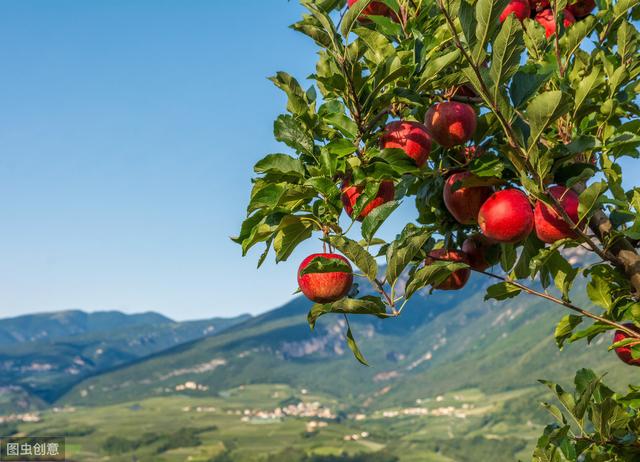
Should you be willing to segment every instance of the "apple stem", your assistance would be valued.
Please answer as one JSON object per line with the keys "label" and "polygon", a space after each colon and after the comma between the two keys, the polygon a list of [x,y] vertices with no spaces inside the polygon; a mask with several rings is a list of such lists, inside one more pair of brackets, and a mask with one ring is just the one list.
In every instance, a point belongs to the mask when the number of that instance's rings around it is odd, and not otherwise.
{"label": "apple stem", "polygon": [[382,295],[384,296],[388,305],[392,310],[394,312],[394,316],[396,314],[395,305],[394,301],[391,298],[387,293],[382,282],[381,282],[377,279],[376,279],[372,282],[374,282],[376,286],[376,290]]}

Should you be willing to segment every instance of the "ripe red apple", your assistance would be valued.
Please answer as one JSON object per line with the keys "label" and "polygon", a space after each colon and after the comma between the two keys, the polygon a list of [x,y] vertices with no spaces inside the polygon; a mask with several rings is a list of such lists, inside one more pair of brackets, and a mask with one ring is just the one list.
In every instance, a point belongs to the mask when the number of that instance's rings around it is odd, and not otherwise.
{"label": "ripe red apple", "polygon": [[[381,205],[394,199],[395,193],[395,188],[392,181],[383,181],[380,185],[378,192],[375,198],[366,205],[357,218],[358,221],[362,221],[370,212]],[[354,207],[364,188],[364,186],[352,186],[345,182],[342,191],[342,200],[345,210],[350,217],[352,217]]]}
{"label": "ripe red apple", "polygon": [[463,150],[464,157],[467,162],[470,162],[480,157],[484,154],[484,150],[475,146],[465,146]]}
{"label": "ripe red apple", "polygon": [[[429,265],[440,260],[464,263],[469,264],[469,261],[465,253],[461,251],[442,249],[438,249],[430,252],[425,261],[425,265]],[[435,289],[444,290],[458,290],[465,286],[469,279],[471,272],[470,268],[465,268],[453,272],[448,278],[438,285],[434,286]]]}
{"label": "ripe red apple", "polygon": [[528,0],[512,0],[507,6],[502,13],[500,17],[500,22],[503,23],[510,14],[515,14],[518,20],[522,21],[526,18],[530,17],[531,12],[531,8]]}
{"label": "ripe red apple", "polygon": [[402,149],[407,155],[413,159],[418,167],[422,167],[426,162],[430,154],[431,148],[431,138],[424,125],[417,122],[396,121],[391,123],[386,126],[385,131],[381,139],[381,148],[393,148]]}
{"label": "ripe red apple", "polygon": [[475,111],[470,105],[458,102],[449,101],[447,102],[437,103],[428,110],[425,117],[425,124],[429,132],[435,141],[442,146],[448,148],[466,143],[473,135],[476,129],[477,123],[477,119]]}
{"label": "ripe red apple", "polygon": [[493,245],[492,243],[488,241],[485,237],[479,234],[475,234],[466,239],[463,243],[462,247],[462,251],[466,254],[469,261],[469,265],[474,269],[480,271],[484,271],[492,265],[487,261],[486,254],[487,249]]}
{"label": "ripe red apple", "polygon": [[[541,241],[548,243],[552,243],[565,238],[573,238],[577,237],[577,233],[572,228],[560,215],[556,210],[544,203],[540,201],[536,204],[534,214],[536,234]],[[563,186],[557,185],[548,189],[549,193],[559,201],[563,208],[575,224],[578,224],[579,219],[578,215],[579,197],[575,192]]]}
{"label": "ripe red apple", "polygon": [[313,254],[304,259],[298,270],[298,285],[304,295],[309,299],[317,303],[328,303],[336,301],[346,296],[349,292],[352,286],[353,280],[353,275],[352,271],[346,272],[311,273],[301,275],[302,270],[308,266],[314,259],[319,258],[330,260],[335,259],[344,261],[351,268],[349,261],[341,255],[329,253],[321,253],[317,254]]}
{"label": "ripe red apple", "polygon": [[478,216],[478,221],[483,234],[488,238],[501,243],[516,243],[521,241],[527,237],[532,231],[534,226],[534,216],[532,208],[526,195],[521,191],[517,189],[505,189],[495,193],[481,206]]}
{"label": "ripe red apple", "polygon": [[575,18],[580,19],[584,18],[590,14],[595,8],[596,4],[594,0],[578,0],[573,3],[567,6],[567,10],[571,12]]}
{"label": "ripe red apple", "polygon": [[493,194],[493,188],[489,186],[462,186],[455,190],[453,189],[457,182],[463,182],[469,179],[474,179],[478,180],[478,178],[470,172],[460,172],[452,174],[446,181],[443,191],[443,197],[446,208],[459,223],[468,225],[477,224],[477,219],[479,211],[484,202]]}
{"label": "ripe red apple", "polygon": [[[393,10],[383,3],[374,1],[369,4],[362,12],[361,16],[359,18],[360,21],[365,22],[369,21],[366,16],[385,16],[394,19],[397,17]],[[359,0],[348,0],[348,5],[350,9],[358,1]]]}
{"label": "ripe red apple", "polygon": [[[640,366],[640,359],[635,359],[632,357],[631,348],[630,346],[623,346],[615,349],[615,351],[619,358],[624,362],[629,365]],[[617,329],[615,333],[613,344],[631,337],[626,333]],[[640,329],[633,324],[628,323],[623,325],[636,332],[640,332]]]}
{"label": "ripe red apple", "polygon": [[550,8],[550,1],[548,0],[529,0],[530,8],[531,12],[534,13]]}
{"label": "ripe red apple", "polygon": [[[535,20],[545,28],[546,37],[549,38],[555,34],[556,26],[555,21],[552,10],[547,9],[536,14]],[[576,22],[576,20],[572,13],[568,9],[564,9],[563,12],[564,19],[563,20],[563,24],[566,29]]]}

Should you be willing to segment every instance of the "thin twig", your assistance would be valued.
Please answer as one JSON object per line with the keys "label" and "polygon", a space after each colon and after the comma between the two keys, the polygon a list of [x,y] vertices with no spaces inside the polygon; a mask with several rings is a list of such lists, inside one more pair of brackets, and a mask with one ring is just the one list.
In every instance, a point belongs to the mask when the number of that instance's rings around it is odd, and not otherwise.
{"label": "thin twig", "polygon": [[610,320],[590,312],[571,303],[545,293],[537,291],[509,278],[472,268],[470,268],[474,271],[485,275],[492,278],[497,279],[514,286],[529,294],[537,296],[563,306],[584,316],[608,325],[617,329],[627,334],[633,338],[640,339],[640,333],[636,332],[621,324]]}

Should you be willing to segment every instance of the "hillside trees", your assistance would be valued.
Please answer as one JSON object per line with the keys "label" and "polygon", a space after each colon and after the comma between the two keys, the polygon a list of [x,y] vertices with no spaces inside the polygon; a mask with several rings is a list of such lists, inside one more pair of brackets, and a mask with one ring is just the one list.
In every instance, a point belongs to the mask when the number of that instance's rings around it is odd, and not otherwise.
{"label": "hillside trees", "polygon": [[[287,94],[287,112],[276,119],[273,134],[295,154],[271,153],[257,163],[246,219],[236,240],[245,254],[256,244],[265,243],[259,267],[272,250],[277,262],[287,260],[299,243],[317,234],[324,253],[342,253],[359,271],[353,275],[369,282],[379,296],[360,296],[355,284],[348,296],[313,306],[308,317],[311,328],[322,315],[370,315],[385,318],[400,316],[407,301],[419,291],[454,290],[465,284],[468,271],[475,271],[496,282],[487,289],[486,299],[506,300],[525,294],[545,298],[567,311],[554,332],[558,346],[618,332],[613,348],[628,355],[630,365],[640,358],[640,253],[640,188],[624,189],[621,159],[638,157],[640,144],[640,69],[639,0],[621,0],[532,2],[475,0],[389,0],[379,1],[301,0],[308,13],[291,27],[312,39],[319,47],[319,59],[309,89],[282,71],[270,79]],[[627,460],[640,455],[638,387],[625,396],[613,394],[593,373],[581,371],[576,378],[576,391],[573,395],[550,383],[565,410],[547,405],[556,421],[541,438],[533,460]],[[385,242],[375,234],[403,201],[415,203],[416,221],[405,225],[392,242]],[[300,269],[306,274],[347,272],[344,262],[317,257]],[[588,279],[587,292],[595,308],[578,306],[572,302],[571,289],[578,276]],[[580,267],[569,264],[562,251],[580,246],[592,254],[593,262]],[[346,340],[358,360],[366,363],[349,326]]]}

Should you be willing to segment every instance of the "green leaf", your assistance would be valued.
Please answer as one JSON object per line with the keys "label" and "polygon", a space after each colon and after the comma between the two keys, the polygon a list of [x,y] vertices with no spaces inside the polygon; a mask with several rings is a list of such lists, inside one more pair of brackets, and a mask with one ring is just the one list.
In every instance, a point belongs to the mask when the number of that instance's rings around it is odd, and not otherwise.
{"label": "green leaf", "polygon": [[532,233],[524,242],[517,263],[513,269],[516,279],[522,279],[530,277],[532,275],[531,264],[532,260],[539,254],[540,250],[544,248],[544,244]]}
{"label": "green leaf", "polygon": [[608,188],[607,183],[603,181],[594,183],[579,195],[579,205],[578,212],[580,221],[589,216],[594,209],[599,206],[601,196]]}
{"label": "green leaf", "polygon": [[477,23],[475,16],[475,9],[472,4],[465,0],[461,0],[458,15],[462,28],[463,33],[468,44],[469,48],[473,48],[477,40],[475,32],[476,31]]}
{"label": "green leaf", "polygon": [[554,405],[549,403],[543,402],[542,404],[549,413],[560,423],[564,425],[566,425],[567,421],[566,419],[558,407]]}
{"label": "green leaf", "polygon": [[605,81],[600,68],[594,67],[591,73],[587,76],[580,80],[576,90],[575,97],[573,117],[574,119],[591,93],[595,91],[598,87],[602,85]]}
{"label": "green leaf", "polygon": [[383,150],[375,154],[374,158],[384,160],[398,175],[415,174],[419,172],[419,170],[413,160],[409,157],[400,149],[383,149]]}
{"label": "green leaf", "polygon": [[313,155],[314,141],[308,134],[302,125],[290,115],[281,115],[276,120],[274,124],[274,135],[277,140],[283,142],[292,148],[299,152]]}
{"label": "green leaf", "polygon": [[552,74],[552,72],[537,68],[533,66],[525,66],[518,70],[513,77],[509,90],[511,99],[515,107],[520,107],[532,97],[536,93],[543,83],[547,81]]}
{"label": "green leaf", "polygon": [[578,273],[577,269],[572,267],[570,263],[556,250],[549,253],[545,263],[546,267],[544,268],[552,275],[555,284],[558,289],[562,293],[563,299],[568,301],[570,288],[574,280]]}
{"label": "green leaf", "polygon": [[352,273],[352,268],[348,263],[340,259],[334,258],[328,258],[321,256],[317,256],[311,260],[306,267],[299,272],[299,277],[307,274],[328,273],[338,272],[345,273]]}
{"label": "green leaf", "polygon": [[357,136],[358,130],[357,126],[354,121],[344,114],[339,112],[325,114],[323,118],[326,123],[331,126],[338,130],[345,136],[351,139],[353,139]]}
{"label": "green leaf", "polygon": [[507,282],[502,282],[491,286],[487,288],[487,292],[484,298],[486,301],[492,299],[499,300],[499,301],[508,299],[513,298],[517,296],[521,293],[521,289]]}
{"label": "green leaf", "polygon": [[611,327],[598,321],[594,323],[588,327],[580,331],[574,333],[568,340],[571,343],[586,338],[589,343],[597,336],[612,329]]}
{"label": "green leaf", "polygon": [[249,213],[261,208],[273,208],[277,207],[286,192],[286,183],[272,183],[256,182],[253,189],[247,211]]}
{"label": "green leaf", "polygon": [[470,267],[466,264],[462,263],[456,263],[444,261],[436,261],[428,265],[427,265],[415,272],[409,280],[405,292],[405,298],[409,299],[414,293],[428,285],[436,286],[444,282],[453,272]]}
{"label": "green leaf", "polygon": [[304,168],[301,161],[285,154],[270,154],[265,157],[256,163],[253,170],[257,173],[277,173],[287,175],[304,176]]}
{"label": "green leaf", "polygon": [[639,44],[639,40],[640,36],[634,26],[624,19],[617,31],[617,52],[620,56],[623,63],[630,61],[637,52]]}
{"label": "green leaf", "polygon": [[326,35],[325,43],[321,45],[335,52],[343,52],[343,44],[339,37],[332,21],[326,10],[317,7],[314,1],[302,0],[301,4],[307,8],[315,20],[319,30],[322,30]]}
{"label": "green leaf", "polygon": [[[602,378],[601,377],[590,381],[584,386],[584,390],[580,393],[574,409],[574,414],[576,418],[580,420],[583,419],[588,408],[594,393],[601,382]],[[578,370],[578,374],[582,373]],[[576,380],[578,380],[578,376],[576,376]]]}
{"label": "green leaf", "polygon": [[480,65],[484,60],[486,46],[492,39],[499,25],[498,18],[508,3],[508,0],[478,0],[476,3],[476,34],[477,42],[475,46],[473,56],[475,64]]}
{"label": "green leaf", "polygon": [[285,217],[282,221],[278,232],[276,233],[273,246],[276,253],[276,262],[285,261],[291,254],[298,244],[311,237],[313,229],[313,225],[310,221],[304,220],[300,217],[291,215]]}
{"label": "green leaf", "polygon": [[370,366],[369,365],[360,350],[353,336],[350,326],[349,325],[346,336],[347,338],[347,343],[355,358],[362,364],[366,366]]}
{"label": "green leaf", "polygon": [[338,157],[334,155],[325,148],[322,148],[320,155],[320,165],[322,172],[325,176],[330,178],[334,177],[337,169],[338,163]]}
{"label": "green leaf", "polygon": [[587,294],[592,302],[608,311],[613,307],[613,302],[610,285],[602,278],[592,273],[592,277],[587,286]]}
{"label": "green leaf", "polygon": [[339,138],[332,141],[326,145],[326,149],[331,153],[339,157],[343,157],[354,153],[357,149],[353,142],[347,139],[343,138]]}
{"label": "green leaf", "polygon": [[544,380],[539,380],[539,382],[545,385],[554,393],[565,408],[569,412],[573,415],[575,404],[574,399],[572,395],[564,390],[561,386],[552,382]]}
{"label": "green leaf", "polygon": [[[568,188],[580,181],[590,179],[595,173],[596,168],[593,164],[587,163],[571,163],[556,169],[554,177],[556,183],[564,185]],[[587,149],[579,151],[582,152]]]}
{"label": "green leaf", "polygon": [[343,16],[340,29],[344,38],[348,37],[355,24],[362,13],[367,7],[371,2],[371,0],[359,0],[351,6]]}
{"label": "green leaf", "polygon": [[389,40],[382,34],[375,30],[363,27],[361,27],[356,29],[355,33],[359,36],[363,43],[365,43],[369,50],[367,57],[371,59],[376,64],[383,64],[387,57],[395,54],[395,50]]}
{"label": "green leaf", "polygon": [[561,320],[556,327],[554,335],[557,344],[559,348],[563,347],[564,343],[572,334],[574,330],[583,320],[582,316],[572,315],[565,315]]}
{"label": "green leaf", "polygon": [[387,252],[387,261],[386,278],[389,283],[393,285],[408,265],[420,251],[429,239],[431,237],[431,233],[423,231],[415,235],[411,236],[404,240],[397,240],[392,243]]}
{"label": "green leaf", "polygon": [[529,151],[535,146],[546,128],[559,117],[565,114],[570,108],[569,98],[561,91],[549,91],[538,95],[527,105],[526,115],[530,126],[531,132],[529,140]]}
{"label": "green leaf", "polygon": [[390,201],[372,210],[363,220],[361,229],[362,237],[367,241],[371,241],[379,228],[387,219],[392,212],[396,210],[400,203],[399,201]]}
{"label": "green leaf", "polygon": [[291,25],[290,27],[294,30],[306,35],[315,41],[319,46],[330,49],[335,45],[330,34],[323,28],[318,20],[311,15],[304,15],[302,20]]}
{"label": "green leaf", "polygon": [[490,154],[485,154],[476,159],[470,164],[469,169],[475,176],[482,178],[501,178],[505,165],[504,161],[497,156]]}
{"label": "green leaf", "polygon": [[543,27],[534,20],[524,20],[524,28],[526,32],[524,36],[525,43],[530,56],[537,60],[542,61],[546,47],[548,42],[545,36],[545,31]]}
{"label": "green leaf", "polygon": [[421,75],[421,80],[420,89],[424,90],[429,82],[440,76],[443,71],[457,61],[461,55],[460,51],[456,49],[444,55],[429,60],[426,65],[424,70]]}
{"label": "green leaf", "polygon": [[638,339],[634,338],[626,338],[622,340],[621,340],[610,345],[608,349],[610,351],[618,348],[625,347],[631,345],[637,345],[639,341]]}
{"label": "green leaf", "polygon": [[299,115],[307,112],[309,108],[304,90],[302,89],[297,80],[290,75],[284,72],[279,72],[274,76],[269,78],[275,85],[286,93],[289,99],[288,98],[287,110],[292,113]]}
{"label": "green leaf", "polygon": [[618,18],[622,17],[627,14],[628,14],[631,9],[636,7],[640,4],[640,0],[619,0],[613,4],[613,12],[615,17]]}
{"label": "green leaf", "polygon": [[597,23],[595,16],[588,16],[577,22],[567,29],[566,28],[565,33],[560,39],[560,46],[564,53],[564,57],[568,60],[576,51],[580,46],[585,38],[589,36],[593,31]]}
{"label": "green leaf", "polygon": [[308,314],[307,319],[311,329],[314,330],[317,320],[322,316],[328,314],[343,314],[366,315],[373,315],[382,318],[389,317],[386,313],[386,307],[380,298],[373,296],[365,296],[358,299],[348,298],[344,298],[335,302],[327,304],[317,304],[312,307]]}
{"label": "green leaf", "polygon": [[500,261],[502,269],[506,272],[510,272],[516,262],[517,257],[517,253],[513,244],[500,244],[501,250],[500,257]]}
{"label": "green leaf", "polygon": [[493,100],[497,102],[501,86],[507,82],[513,75],[519,67],[521,54],[524,50],[524,43],[522,35],[522,28],[519,20],[511,13],[503,23],[501,29],[492,45],[492,54],[491,65],[489,74],[493,85]]}
{"label": "green leaf", "polygon": [[329,236],[329,240],[330,244],[339,250],[351,261],[359,268],[370,281],[374,281],[377,276],[377,264],[373,256],[362,247],[357,242],[343,236]]}

